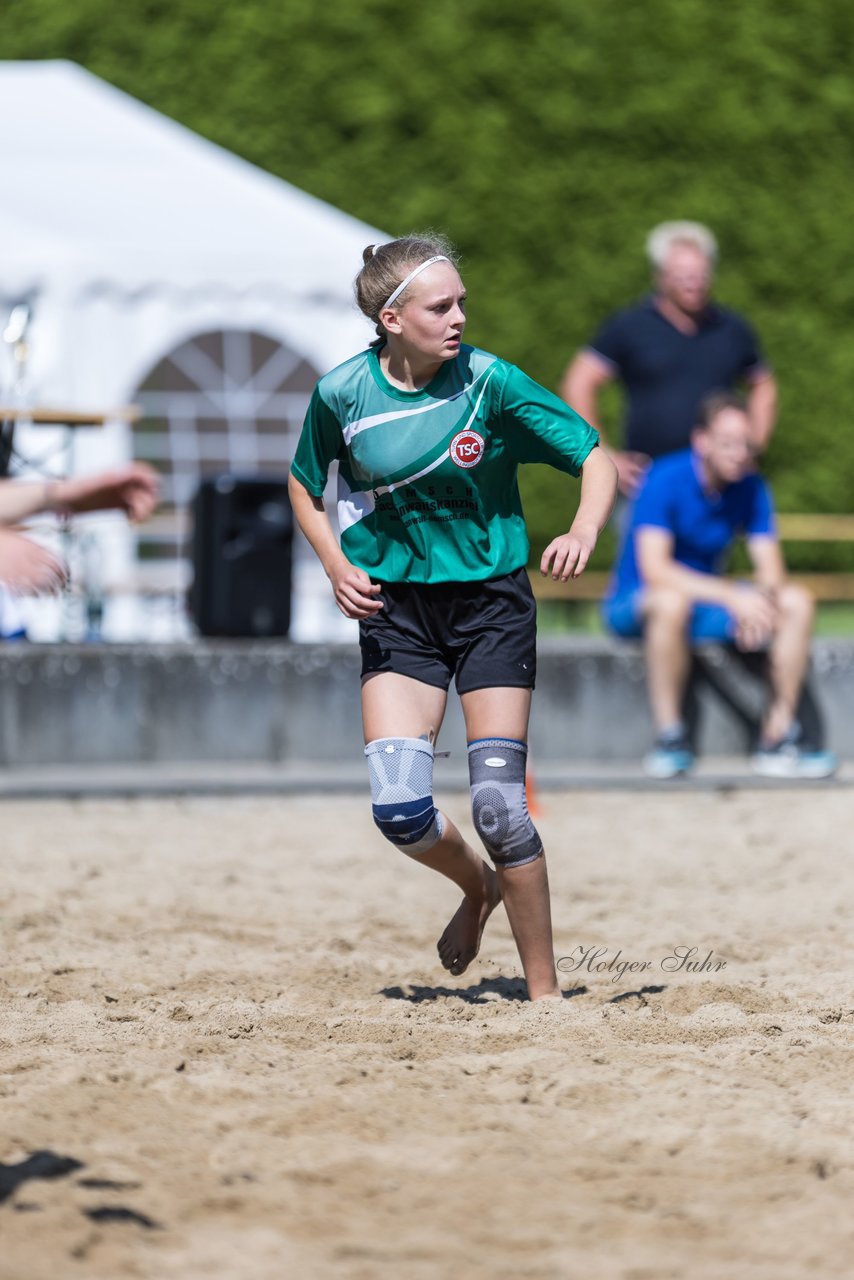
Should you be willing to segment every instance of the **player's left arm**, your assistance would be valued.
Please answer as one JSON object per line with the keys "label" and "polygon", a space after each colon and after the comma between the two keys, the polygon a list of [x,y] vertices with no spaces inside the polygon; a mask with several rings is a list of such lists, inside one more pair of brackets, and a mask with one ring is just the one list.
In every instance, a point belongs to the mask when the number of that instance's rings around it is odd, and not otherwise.
{"label": "player's left arm", "polygon": [[506,365],[499,406],[501,414],[511,423],[510,446],[517,462],[544,463],[581,478],[581,496],[576,515],[568,532],[553,540],[546,548],[540,562],[541,573],[563,581],[580,576],[612,511],[616,495],[617,473],[615,466],[598,442],[598,434],[577,412],[514,366]]}
{"label": "player's left arm", "polygon": [[540,570],[544,577],[551,573],[553,579],[564,581],[581,576],[595,547],[599,535],[610,517],[615,502],[617,487],[617,470],[602,447],[593,446],[581,466],[581,495],[576,515],[568,532],[557,537],[547,546],[541,558]]}

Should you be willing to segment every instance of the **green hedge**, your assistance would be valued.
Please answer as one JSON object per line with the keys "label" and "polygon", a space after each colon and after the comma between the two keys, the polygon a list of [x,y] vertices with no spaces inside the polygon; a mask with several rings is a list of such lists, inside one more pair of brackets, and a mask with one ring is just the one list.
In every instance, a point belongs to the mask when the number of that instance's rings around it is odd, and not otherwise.
{"label": "green hedge", "polygon": [[[217,142],[391,233],[436,225],[461,245],[471,297],[469,338],[519,363],[548,386],[556,385],[567,359],[602,317],[646,288],[642,244],[649,226],[667,217],[694,217],[713,225],[724,251],[717,294],[753,320],[782,383],[781,421],[768,464],[782,510],[851,511],[854,494],[854,437],[846,418],[854,371],[849,257],[854,89],[850,68],[854,10],[841,0],[798,6],[763,0],[744,5],[730,0],[544,0],[527,10],[515,0],[436,0],[428,7],[373,0],[339,6],[306,0],[215,5],[209,0],[153,0],[123,9],[101,0],[8,0],[0,12],[0,46],[7,58],[69,57]],[[523,480],[533,539],[538,547],[564,522],[573,493],[558,476],[539,468]],[[835,549],[803,548],[791,560],[817,566],[839,562]]]}

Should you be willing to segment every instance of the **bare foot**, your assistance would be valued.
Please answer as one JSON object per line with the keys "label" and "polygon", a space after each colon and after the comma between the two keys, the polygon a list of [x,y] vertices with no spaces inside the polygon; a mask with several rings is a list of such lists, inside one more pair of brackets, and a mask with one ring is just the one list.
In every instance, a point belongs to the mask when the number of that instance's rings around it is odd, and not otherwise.
{"label": "bare foot", "polygon": [[460,906],[448,924],[438,942],[437,949],[442,965],[454,975],[462,974],[478,953],[483,932],[487,919],[501,899],[497,878],[493,870],[484,864],[484,892],[475,900],[465,896]]}

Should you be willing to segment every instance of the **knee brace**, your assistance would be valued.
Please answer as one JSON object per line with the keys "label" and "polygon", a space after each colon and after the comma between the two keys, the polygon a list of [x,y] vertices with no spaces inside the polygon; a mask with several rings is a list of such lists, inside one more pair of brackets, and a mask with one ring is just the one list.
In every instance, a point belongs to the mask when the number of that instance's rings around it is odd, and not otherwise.
{"label": "knee brace", "polygon": [[442,818],[435,808],[432,795],[432,784],[434,749],[425,739],[401,738],[384,738],[369,742],[365,749],[370,772],[372,793],[372,811],[375,824],[388,840],[410,856],[417,856],[426,852],[438,842],[442,834]]}
{"label": "knee brace", "polygon": [[506,869],[533,861],[543,854],[542,843],[528,813],[525,789],[527,746],[520,741],[499,738],[477,740],[469,744],[468,751],[473,821],[478,834],[496,866]]}

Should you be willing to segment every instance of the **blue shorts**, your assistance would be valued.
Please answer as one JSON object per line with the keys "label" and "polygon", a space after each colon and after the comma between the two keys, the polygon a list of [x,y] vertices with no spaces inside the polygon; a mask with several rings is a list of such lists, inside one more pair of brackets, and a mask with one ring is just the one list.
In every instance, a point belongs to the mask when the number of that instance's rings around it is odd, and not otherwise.
{"label": "blue shorts", "polygon": [[[734,638],[737,628],[735,620],[730,612],[721,605],[699,602],[694,605],[690,618],[688,633],[692,641],[729,642]],[[626,638],[639,638],[643,636],[644,620],[642,608],[642,589],[628,594],[603,601],[602,612],[606,626],[617,635]]]}

